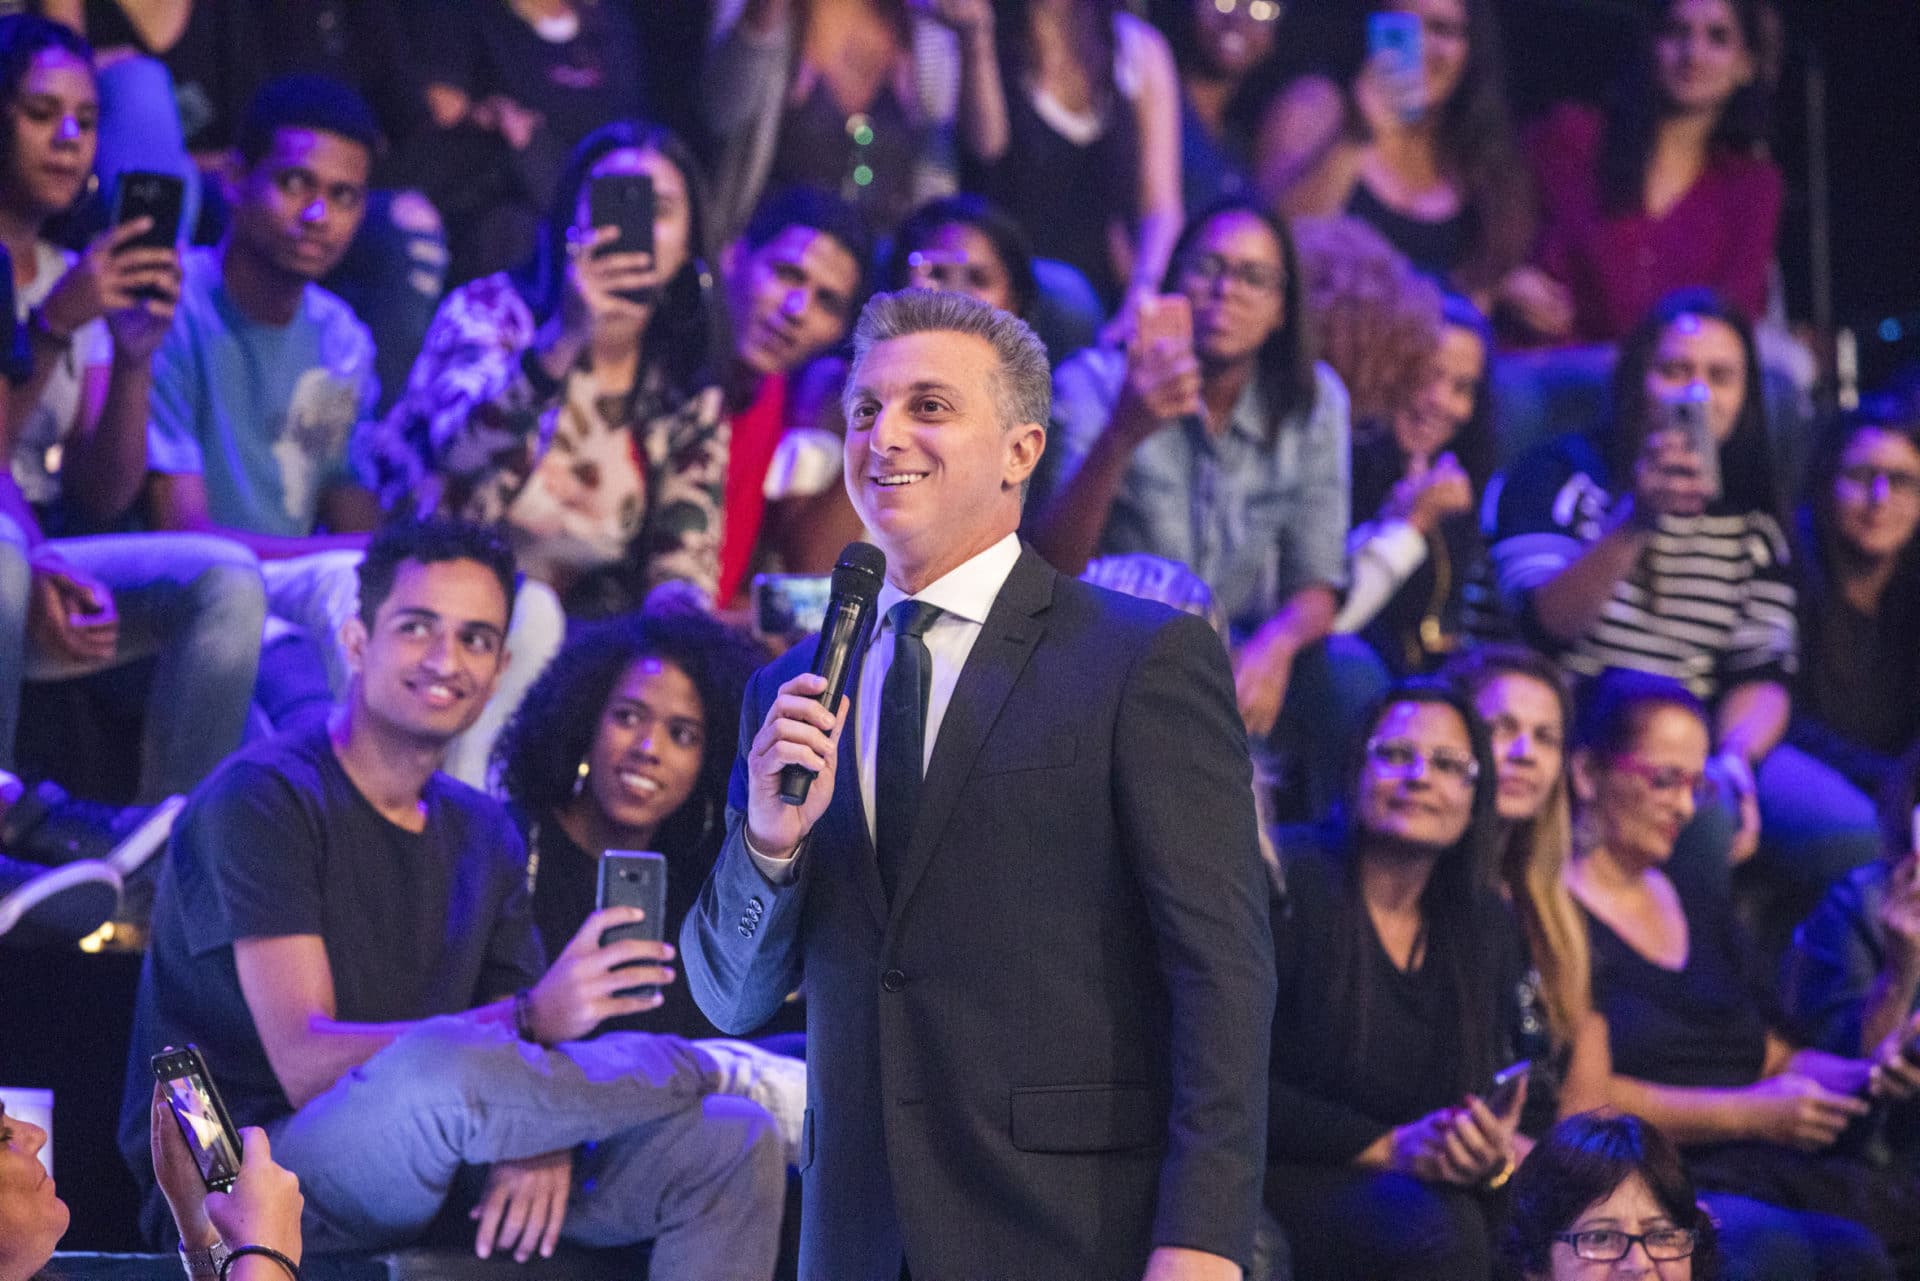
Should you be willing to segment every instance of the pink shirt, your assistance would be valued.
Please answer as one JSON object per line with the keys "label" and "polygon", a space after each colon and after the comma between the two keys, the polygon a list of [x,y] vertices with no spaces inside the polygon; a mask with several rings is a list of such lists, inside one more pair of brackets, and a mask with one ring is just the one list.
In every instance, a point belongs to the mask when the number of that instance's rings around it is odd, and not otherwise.
{"label": "pink shirt", "polygon": [[1663,295],[1682,287],[1717,288],[1752,319],[1764,310],[1782,200],[1782,178],[1769,159],[1719,151],[1690,189],[1660,218],[1641,210],[1620,215],[1605,210],[1598,175],[1605,118],[1591,107],[1564,103],[1527,133],[1527,151],[1541,192],[1541,235],[1535,258],[1538,265],[1569,288],[1576,306],[1574,341],[1607,342],[1620,340]]}

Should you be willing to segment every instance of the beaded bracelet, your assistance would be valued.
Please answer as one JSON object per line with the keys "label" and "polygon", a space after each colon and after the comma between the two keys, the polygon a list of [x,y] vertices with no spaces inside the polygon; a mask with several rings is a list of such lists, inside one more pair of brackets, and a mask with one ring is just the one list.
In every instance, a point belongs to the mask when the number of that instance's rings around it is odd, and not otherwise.
{"label": "beaded bracelet", "polygon": [[298,1267],[289,1257],[278,1250],[268,1246],[256,1244],[247,1244],[232,1249],[220,1266],[219,1276],[221,1281],[227,1281],[235,1262],[246,1255],[255,1255],[271,1259],[279,1265],[293,1281],[301,1281]]}

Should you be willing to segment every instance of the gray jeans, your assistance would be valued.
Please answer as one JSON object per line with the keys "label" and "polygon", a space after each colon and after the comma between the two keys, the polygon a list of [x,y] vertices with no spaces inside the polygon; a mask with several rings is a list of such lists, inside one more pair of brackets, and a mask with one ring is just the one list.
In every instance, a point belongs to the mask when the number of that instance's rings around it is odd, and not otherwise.
{"label": "gray jeans", "polygon": [[0,769],[13,765],[22,680],[57,680],[85,675],[151,656],[159,658],[146,700],[138,800],[150,804],[193,787],[241,741],[254,682],[265,603],[260,570],[253,553],[228,539],[196,534],[122,534],[49,541],[47,551],[106,584],[119,616],[118,641],[110,661],[89,666],[39,651],[26,640],[31,575],[24,547],[0,531]]}
{"label": "gray jeans", "polygon": [[575,1181],[562,1235],[570,1243],[597,1247],[653,1241],[651,1275],[682,1281],[766,1281],[774,1267],[786,1186],[784,1149],[773,1122],[756,1103],[714,1092],[713,1064],[684,1039],[621,1032],[549,1050],[518,1039],[505,1028],[451,1017],[430,1020],[405,1034],[269,1131],[275,1159],[299,1176],[306,1201],[303,1235],[308,1249],[321,1252],[393,1246],[417,1238],[439,1213],[462,1168],[575,1148]]}

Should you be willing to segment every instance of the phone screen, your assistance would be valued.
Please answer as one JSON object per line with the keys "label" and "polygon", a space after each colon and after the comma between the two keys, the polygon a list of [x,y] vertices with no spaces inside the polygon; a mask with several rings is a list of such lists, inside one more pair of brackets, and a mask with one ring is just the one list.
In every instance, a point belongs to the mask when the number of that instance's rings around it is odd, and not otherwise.
{"label": "phone screen", "polygon": [[1398,10],[1386,10],[1371,15],[1368,25],[1368,46],[1370,58],[1378,68],[1395,111],[1404,121],[1415,122],[1424,114],[1425,82],[1422,23],[1419,14]]}
{"label": "phone screen", "polygon": [[237,1177],[241,1158],[204,1073],[191,1063],[183,1061],[173,1069],[183,1074],[163,1078],[167,1102],[207,1185],[216,1190],[228,1189]]}
{"label": "phone screen", "polygon": [[831,595],[831,575],[811,575],[760,574],[753,579],[752,589],[754,628],[757,635],[769,638],[783,638],[808,635],[821,630]]}
{"label": "phone screen", "polygon": [[1682,433],[1699,459],[1700,470],[1710,498],[1718,498],[1721,488],[1718,443],[1713,436],[1710,422],[1711,394],[1703,384],[1691,383],[1685,387],[1666,395],[1661,402],[1666,429]]}

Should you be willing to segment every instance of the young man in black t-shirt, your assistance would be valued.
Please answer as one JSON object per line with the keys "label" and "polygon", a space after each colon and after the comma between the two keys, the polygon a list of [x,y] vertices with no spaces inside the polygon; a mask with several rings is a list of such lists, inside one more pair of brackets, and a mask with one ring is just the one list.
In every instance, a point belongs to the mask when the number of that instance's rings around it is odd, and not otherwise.
{"label": "young man in black t-shirt", "polygon": [[602,931],[640,918],[635,908],[594,913],[545,974],[527,890],[524,849],[501,806],[437,771],[447,744],[477,717],[506,661],[504,642],[513,584],[512,558],[494,533],[449,521],[393,527],[377,536],[360,569],[361,613],[342,629],[353,672],[347,701],[326,729],[270,741],[234,757],[195,794],[176,829],[154,906],[152,941],[139,992],[121,1139],[131,1167],[146,1167],[149,1055],[168,1043],[202,1047],[238,1124],[266,1127],[279,1160],[302,1178],[309,1248],[335,1250],[395,1245],[417,1237],[441,1210],[463,1166],[489,1166],[477,1207],[477,1252],[550,1253],[560,1238],[595,1246],[654,1240],[654,1274],[679,1278],[768,1276],[774,1259],[785,1186],[782,1138],[761,1106],[730,1094],[725,1053],[671,1037],[625,1032],[583,1042],[605,1019],[655,1008],[659,996],[619,997],[618,990],[673,981],[671,946],[636,940],[600,946]]}

